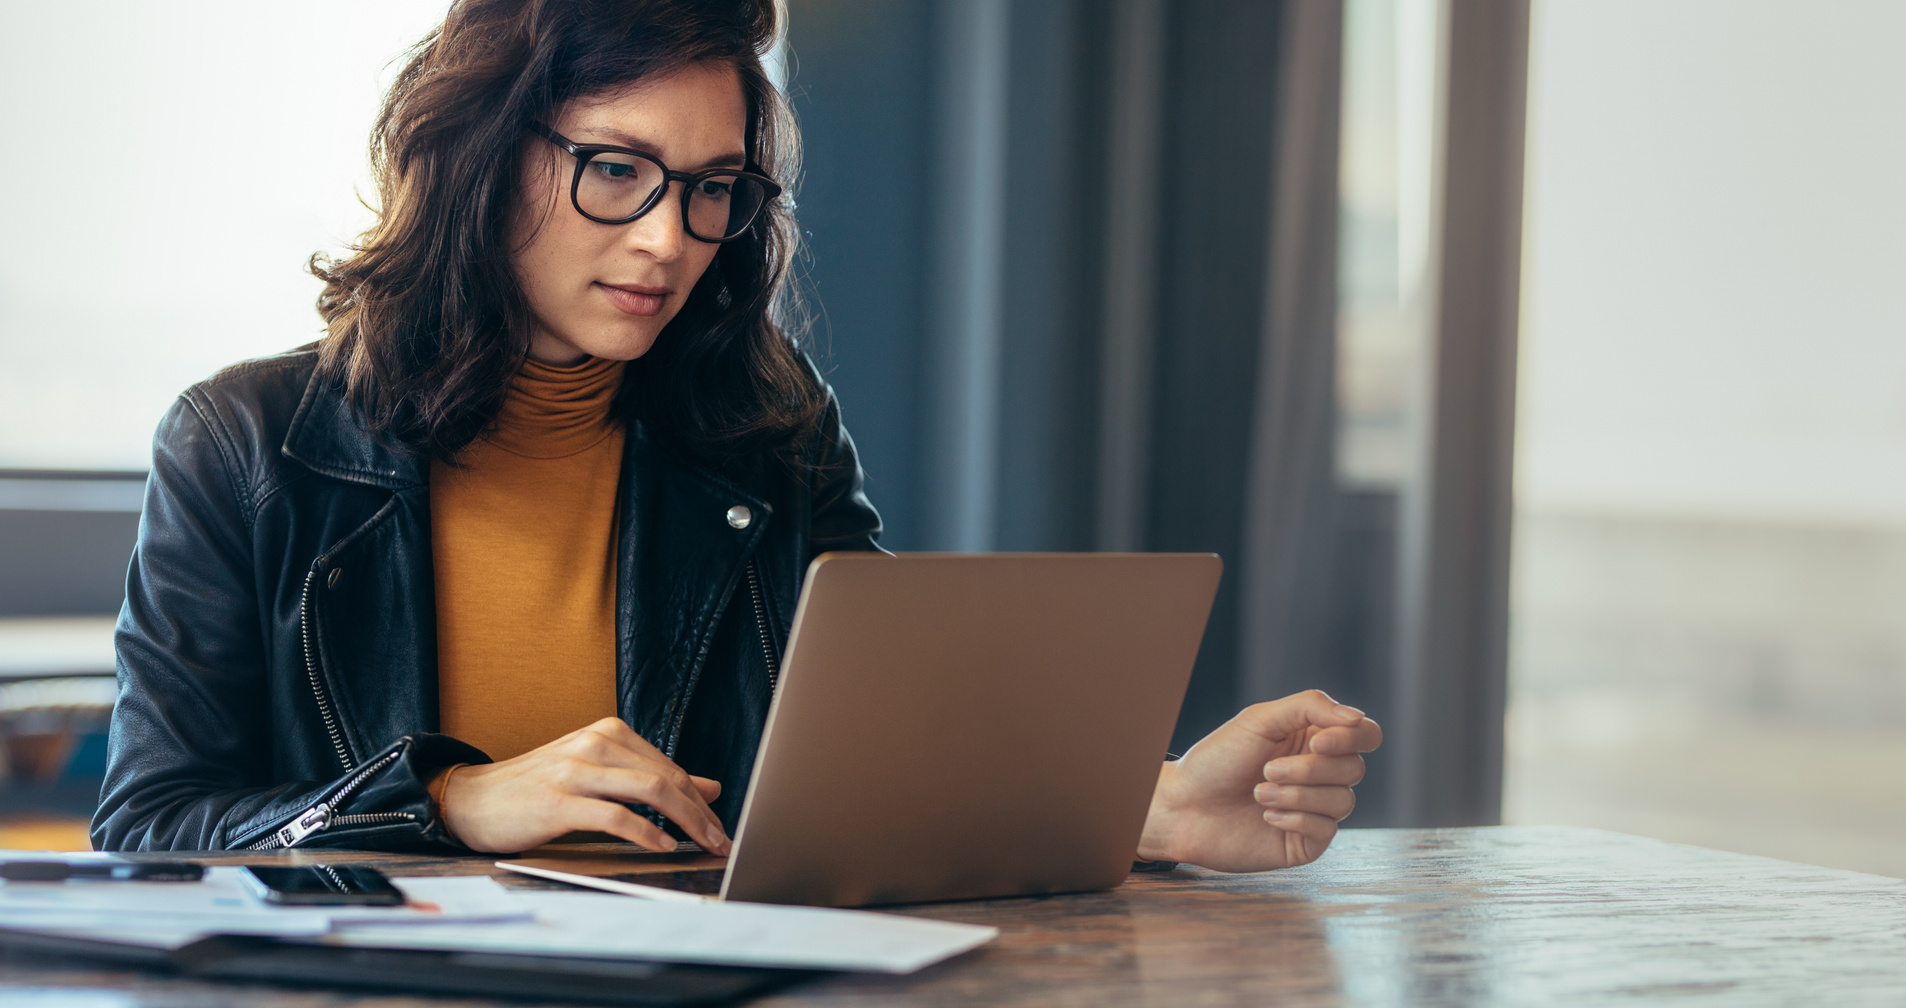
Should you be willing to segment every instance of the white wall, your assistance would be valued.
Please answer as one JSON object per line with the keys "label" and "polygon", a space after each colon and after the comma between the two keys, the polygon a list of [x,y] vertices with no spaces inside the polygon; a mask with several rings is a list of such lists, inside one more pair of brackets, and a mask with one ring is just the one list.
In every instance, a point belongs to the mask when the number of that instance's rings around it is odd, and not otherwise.
{"label": "white wall", "polygon": [[322,4],[219,0],[171,3],[103,0],[91,3],[9,4],[0,36],[0,95],[4,95],[7,128],[0,135],[0,378],[0,467],[144,468],[153,424],[179,390],[229,362],[302,344],[318,336],[317,282],[302,271],[311,252],[338,249],[370,220],[354,193],[371,195],[364,168],[368,129],[396,58],[440,20],[446,0],[330,0]]}
{"label": "white wall", "polygon": [[1876,0],[1537,0],[1533,38],[1518,502],[1533,508],[1906,523],[1906,111],[1906,2]]}

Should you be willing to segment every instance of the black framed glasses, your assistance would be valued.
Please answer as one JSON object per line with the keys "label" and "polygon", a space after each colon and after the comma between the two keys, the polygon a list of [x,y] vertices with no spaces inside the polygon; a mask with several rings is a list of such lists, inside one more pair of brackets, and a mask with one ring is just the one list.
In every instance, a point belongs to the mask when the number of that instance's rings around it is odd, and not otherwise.
{"label": "black framed glasses", "polygon": [[684,228],[695,239],[713,244],[730,241],[743,235],[770,201],[783,192],[780,185],[762,174],[733,168],[717,168],[694,173],[676,172],[652,155],[624,147],[574,143],[538,121],[529,122],[530,129],[576,158],[576,167],[571,186],[572,203],[579,214],[598,223],[617,225],[634,221],[653,209],[664,197],[671,183],[684,182],[681,199]]}

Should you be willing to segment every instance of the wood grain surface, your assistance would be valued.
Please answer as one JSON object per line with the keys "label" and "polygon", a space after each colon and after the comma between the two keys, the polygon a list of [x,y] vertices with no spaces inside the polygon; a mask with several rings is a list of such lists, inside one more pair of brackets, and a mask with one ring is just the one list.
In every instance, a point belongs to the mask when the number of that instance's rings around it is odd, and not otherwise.
{"label": "wood grain surface", "polygon": [[[985,948],[906,977],[831,974],[756,1003],[766,1006],[983,1005],[1312,1005],[1757,1004],[1906,1005],[1906,882],[1578,828],[1496,827],[1467,830],[1345,830],[1322,861],[1302,869],[1231,877],[1197,870],[1134,876],[1119,889],[1096,893],[895,908],[901,913],[999,926],[1001,938]],[[73,1004],[107,1006],[409,1006],[483,1003],[205,984],[146,974],[10,959],[0,964],[0,1002],[12,1008]],[[605,869],[679,871],[700,858],[634,854],[610,844],[535,852]],[[326,852],[323,860],[372,862],[395,876],[478,873],[490,861]],[[315,855],[206,854],[224,862],[314,861]],[[502,872],[513,888],[564,888]]]}

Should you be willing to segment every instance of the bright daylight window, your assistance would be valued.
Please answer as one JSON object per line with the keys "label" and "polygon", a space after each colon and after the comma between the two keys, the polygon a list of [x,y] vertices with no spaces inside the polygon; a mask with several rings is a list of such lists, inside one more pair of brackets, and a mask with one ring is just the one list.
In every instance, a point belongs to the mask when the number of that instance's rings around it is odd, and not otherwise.
{"label": "bright daylight window", "polygon": [[[1906,33],[1906,6],[1879,0],[1843,0],[1803,5],[1727,0],[1535,0],[1531,56],[1505,821],[1584,825],[1825,865],[1906,876],[1906,302],[1897,297],[1906,268],[1906,131],[1899,126],[1906,71],[1891,42]],[[1350,488],[1408,489],[1422,375],[1422,272],[1434,83],[1435,5],[1421,0],[1351,0],[1346,4],[1339,476]]]}
{"label": "bright daylight window", "polygon": [[1899,123],[1906,73],[1895,43],[1906,31],[1906,6],[1879,0],[1786,4],[1721,0],[1538,0],[1532,40],[1526,258],[1506,816],[1510,822],[1567,822],[1882,874],[1906,876],[1906,303],[1898,296],[1906,270],[1906,132]]}
{"label": "bright daylight window", "polygon": [[310,342],[321,332],[313,302],[320,287],[302,268],[313,251],[337,251],[370,220],[355,194],[371,198],[364,165],[368,130],[395,59],[441,18],[445,0],[342,0],[316,5],[219,0],[184,4],[107,0],[86,4],[14,4],[0,39],[0,92],[9,95],[9,126],[0,136],[0,187],[10,194],[0,260],[0,469],[145,469],[154,424],[177,392],[228,363]]}

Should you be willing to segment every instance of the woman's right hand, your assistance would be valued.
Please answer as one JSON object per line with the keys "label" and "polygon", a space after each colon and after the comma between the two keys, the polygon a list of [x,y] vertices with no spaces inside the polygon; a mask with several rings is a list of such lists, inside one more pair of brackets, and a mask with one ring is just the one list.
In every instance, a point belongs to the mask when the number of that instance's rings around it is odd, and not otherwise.
{"label": "woman's right hand", "polygon": [[463,766],[452,773],[443,792],[441,813],[450,832],[470,849],[487,852],[523,851],[574,831],[602,831],[656,851],[675,850],[675,841],[654,824],[625,807],[625,803],[645,803],[668,817],[711,854],[727,855],[731,845],[708,802],[718,796],[722,786],[716,781],[689,775],[621,720],[610,716],[520,756],[499,763]]}

